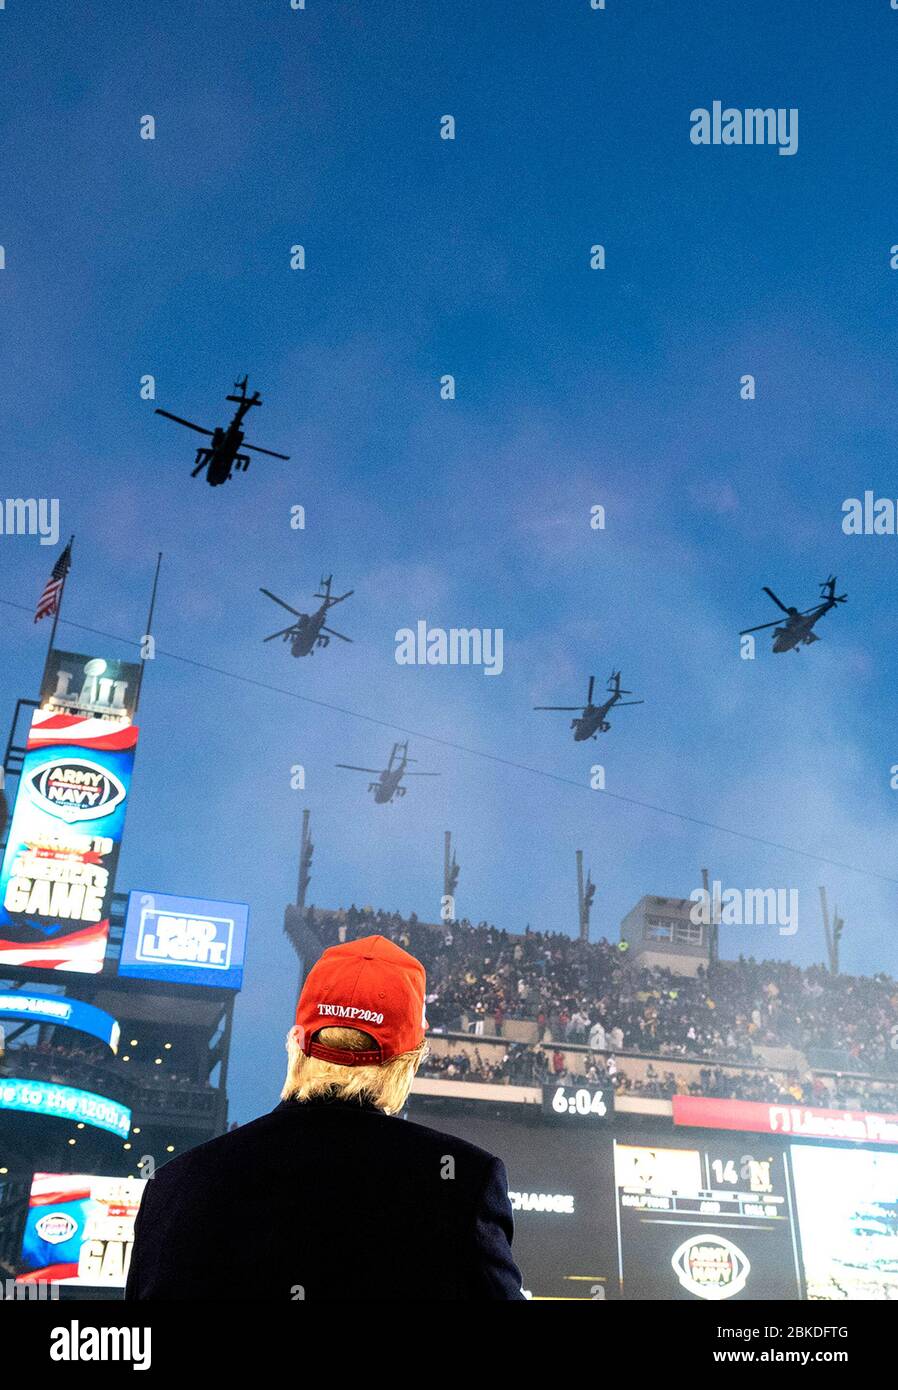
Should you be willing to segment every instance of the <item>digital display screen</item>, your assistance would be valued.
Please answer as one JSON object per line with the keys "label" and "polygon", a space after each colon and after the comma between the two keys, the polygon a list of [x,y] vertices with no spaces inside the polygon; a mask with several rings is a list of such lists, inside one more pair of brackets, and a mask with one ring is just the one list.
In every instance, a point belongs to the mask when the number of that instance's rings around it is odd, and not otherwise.
{"label": "digital display screen", "polygon": [[146,1180],[92,1175],[36,1173],[33,1178],[23,1239],[21,1267],[16,1282],[50,1282],[84,1286],[125,1288],[133,1247],[135,1221]]}
{"label": "digital display screen", "polygon": [[890,1152],[792,1145],[791,1158],[807,1295],[810,1300],[898,1300],[898,1154]]}
{"label": "digital display screen", "polygon": [[757,1133],[728,1130],[682,1133],[660,1124],[630,1122],[618,1112],[612,1127],[574,1123],[568,1115],[542,1114],[536,1108],[507,1105],[508,1120],[494,1110],[464,1113],[412,1093],[409,1118],[466,1139],[501,1158],[506,1167],[515,1227],[513,1254],[522,1272],[525,1292],[535,1299],[606,1299],[723,1302],[745,1300],[898,1299],[898,1153],[879,1147],[834,1147]]}
{"label": "digital display screen", "polygon": [[138,734],[137,727],[127,722],[37,710],[34,714],[23,761],[0,877],[0,964],[97,974],[102,969],[109,928],[109,914]]}
{"label": "digital display screen", "polygon": [[129,895],[119,965],[119,975],[238,990],[242,984],[249,910],[245,904],[181,897],[134,890]]}
{"label": "digital display screen", "polygon": [[613,1207],[610,1200],[611,1138],[605,1130],[581,1125],[562,1130],[539,1114],[503,1120],[488,1116],[435,1113],[419,1107],[413,1094],[409,1119],[460,1136],[498,1156],[506,1166],[515,1227],[513,1255],[522,1273],[524,1291],[535,1300],[604,1300],[618,1297]]}
{"label": "digital display screen", "polygon": [[54,648],[48,655],[41,685],[40,704],[43,709],[57,712],[86,714],[106,718],[133,718],[139,689],[142,668],[139,664],[73,653]]}
{"label": "digital display screen", "polygon": [[701,1147],[615,1143],[614,1161],[621,1279],[624,1298],[668,1300],[793,1299],[800,1297],[799,1269],[792,1227],[788,1175],[782,1150],[728,1135],[704,1142]]}
{"label": "digital display screen", "polygon": [[106,1130],[126,1139],[130,1131],[131,1113],[129,1108],[107,1097],[80,1089],[32,1078],[0,1077],[0,1110],[20,1111],[56,1117]]}
{"label": "digital display screen", "polygon": [[542,1087],[542,1108],[545,1116],[556,1119],[564,1124],[581,1122],[591,1124],[609,1123],[613,1118],[614,1110],[613,1088],[609,1085],[593,1086],[585,1084],[549,1084]]}
{"label": "digital display screen", "polygon": [[16,991],[12,993],[0,993],[0,1019],[14,1020],[25,1023],[48,1024],[69,1028],[96,1037],[108,1045],[113,1052],[117,1052],[120,1033],[120,1026],[114,1017],[93,1005],[58,995],[26,994]]}

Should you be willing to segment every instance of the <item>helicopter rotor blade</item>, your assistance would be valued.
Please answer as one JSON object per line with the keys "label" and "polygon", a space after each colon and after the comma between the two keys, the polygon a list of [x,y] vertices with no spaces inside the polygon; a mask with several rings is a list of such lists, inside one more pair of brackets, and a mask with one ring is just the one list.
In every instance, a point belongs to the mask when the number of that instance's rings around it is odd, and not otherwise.
{"label": "helicopter rotor blade", "polygon": [[327,606],[331,606],[343,601],[352,595],[355,592],[351,590],[344,594],[337,596],[333,596],[329,593],[322,593],[318,591],[313,595],[320,598],[326,602]]}
{"label": "helicopter rotor blade", "polygon": [[533,710],[543,710],[582,713],[583,707],[577,706],[571,707],[549,706],[534,706]]}
{"label": "helicopter rotor blade", "polygon": [[191,472],[191,477],[195,478],[204,468],[208,467],[210,460],[208,458],[200,461]]}
{"label": "helicopter rotor blade", "polygon": [[403,771],[402,777],[421,776],[438,776],[442,774],[436,772],[413,772]]}
{"label": "helicopter rotor blade", "polygon": [[788,614],[790,611],[788,607],[782,603],[772,590],[768,586],[763,586],[763,590],[776,604],[782,611]]}
{"label": "helicopter rotor blade", "polygon": [[213,432],[183,418],[162,409],[158,408],[154,412],[173,421],[204,435],[211,437]]}
{"label": "helicopter rotor blade", "polygon": [[294,625],[291,625],[283,629],[268,636],[262,640],[266,642],[282,636],[292,631]]}
{"label": "helicopter rotor blade", "polygon": [[636,700],[634,701],[625,701],[627,702],[620,701],[616,703],[616,708],[628,707],[645,703],[645,700]]}
{"label": "helicopter rotor blade", "polygon": [[265,588],[260,588],[260,591],[272,600],[293,614],[297,617],[302,618],[307,617],[281,599]]}
{"label": "helicopter rotor blade", "polygon": [[595,676],[590,676],[589,680],[588,691],[587,704],[591,704],[593,695]]}
{"label": "helicopter rotor blade", "polygon": [[326,626],[322,626],[321,631],[349,643],[352,643],[354,639],[349,638],[342,634]]}
{"label": "helicopter rotor blade", "polygon": [[830,576],[825,583],[820,585],[821,593],[821,599],[833,603],[844,603],[847,599],[847,594],[836,595],[835,588],[837,580],[837,576]]}
{"label": "helicopter rotor blade", "polygon": [[740,635],[746,635],[750,633],[769,628],[780,626],[782,620],[776,620],[776,621],[759,625],[748,629],[740,630]]}
{"label": "helicopter rotor blade", "polygon": [[255,453],[262,454],[286,461],[291,457],[280,453],[262,448],[258,446],[254,446],[243,443],[241,447]]}
{"label": "helicopter rotor blade", "polygon": [[380,776],[384,771],[384,769],[373,769],[365,767],[361,767],[357,765],[352,765],[339,763],[334,766],[350,770],[356,770]]}

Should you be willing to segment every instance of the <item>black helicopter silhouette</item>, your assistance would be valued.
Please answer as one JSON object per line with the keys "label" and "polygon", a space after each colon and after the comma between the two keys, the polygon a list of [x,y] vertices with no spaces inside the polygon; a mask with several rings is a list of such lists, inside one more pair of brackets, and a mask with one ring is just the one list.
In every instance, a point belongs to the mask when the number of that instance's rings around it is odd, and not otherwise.
{"label": "black helicopter silhouette", "polygon": [[820,601],[808,610],[800,611],[793,607],[784,605],[770,588],[764,585],[763,590],[786,615],[786,620],[780,619],[740,631],[741,635],[774,627],[772,651],[776,653],[799,649],[800,645],[808,645],[821,639],[812,629],[819,619],[838,605],[847,601],[847,594],[835,595],[836,576],[831,576],[820,585]]}
{"label": "black helicopter silhouette", "polygon": [[339,763],[335,766],[346,769],[376,774],[378,781],[369,783],[368,791],[373,792],[375,803],[384,804],[405,796],[408,788],[401,784],[404,776],[440,776],[437,772],[406,772],[408,763],[416,761],[408,756],[408,740],[403,743],[394,743],[386,769],[374,769]]}
{"label": "black helicopter silhouette", "polygon": [[354,640],[325,626],[325,618],[330,608],[349,597],[354,591],[337,596],[331,596],[332,574],[320,580],[324,592],[316,592],[314,596],[323,599],[321,606],[312,614],[301,613],[266,588],[259,589],[262,593],[294,615],[299,621],[264,638],[266,642],[281,637],[290,644],[291,653],[295,658],[312,654],[316,646],[327,647],[332,636],[349,643]]}
{"label": "black helicopter silhouette", "polygon": [[596,738],[599,732],[606,732],[611,728],[606,716],[615,705],[621,707],[645,703],[641,700],[623,701],[621,696],[633,692],[621,689],[620,683],[621,675],[620,670],[612,673],[607,685],[610,696],[608,700],[597,706],[592,703],[595,677],[590,675],[588,688],[587,701],[585,707],[564,707],[538,706],[533,709],[578,712],[578,717],[571,721],[575,741],[583,741]]}
{"label": "black helicopter silhouette", "polygon": [[[233,384],[239,395],[228,395],[226,399],[238,405],[233,418],[226,428],[217,427],[212,431],[157,407],[156,413],[212,439],[211,446],[197,448],[196,465],[191,474],[194,478],[206,467],[206,480],[211,487],[221,485],[231,477],[233,471],[247,471],[250,462],[249,453],[257,453],[287,461],[289,456],[244,443],[244,435],[240,426],[249,409],[263,403],[257,390],[251,397],[247,395],[248,376]],[[240,453],[241,447],[249,452]]]}

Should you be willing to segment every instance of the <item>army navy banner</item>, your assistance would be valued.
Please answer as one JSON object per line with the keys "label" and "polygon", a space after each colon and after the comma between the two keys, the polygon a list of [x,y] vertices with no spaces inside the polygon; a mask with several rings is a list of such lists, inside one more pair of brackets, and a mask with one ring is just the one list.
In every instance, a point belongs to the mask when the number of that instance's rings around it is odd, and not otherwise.
{"label": "army navy banner", "polygon": [[38,710],[33,717],[0,877],[0,964],[94,973],[102,969],[109,926],[108,916],[139,729],[127,720],[114,720]]}

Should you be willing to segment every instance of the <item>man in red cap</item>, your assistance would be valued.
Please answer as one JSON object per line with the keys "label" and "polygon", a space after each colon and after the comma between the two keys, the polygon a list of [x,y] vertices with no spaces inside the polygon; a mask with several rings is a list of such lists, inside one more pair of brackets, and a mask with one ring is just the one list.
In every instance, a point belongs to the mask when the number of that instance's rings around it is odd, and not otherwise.
{"label": "man in red cap", "polygon": [[513,1225],[504,1166],[496,1157],[462,1140],[398,1118],[425,1050],[425,971],[415,958],[380,935],[327,949],[307,976],[287,1044],[288,1070],[280,1104],[271,1113],[168,1162],[145,1187],[126,1292],[128,1300],[401,1301],[522,1300],[521,1277],[510,1253]]}

